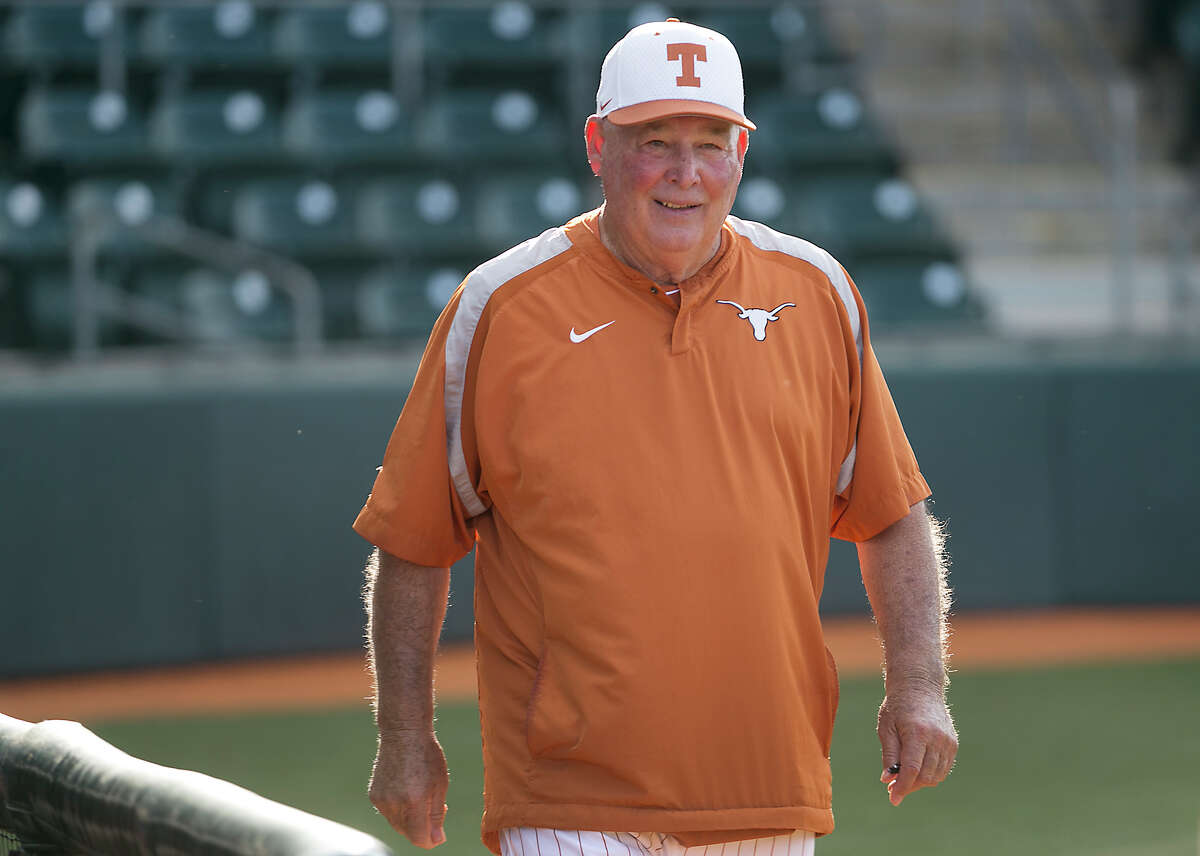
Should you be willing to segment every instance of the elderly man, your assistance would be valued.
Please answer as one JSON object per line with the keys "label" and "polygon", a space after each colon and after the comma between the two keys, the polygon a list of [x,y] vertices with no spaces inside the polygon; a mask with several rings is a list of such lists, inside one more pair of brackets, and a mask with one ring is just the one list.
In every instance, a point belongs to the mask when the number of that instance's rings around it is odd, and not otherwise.
{"label": "elderly man", "polygon": [[369,796],[394,827],[423,848],[442,843],[448,770],[433,728],[432,662],[446,603],[449,566],[476,545],[475,621],[485,776],[484,843],[502,854],[659,854],[740,842],[800,856],[833,827],[829,751],[837,700],[836,668],[824,644],[818,608],[831,535],[858,542],[862,573],[885,647],[887,693],[878,715],[883,774],[892,803],[944,779],[958,744],[944,698],[944,593],[937,531],[923,507],[928,494],[872,350],[862,301],[838,261],[813,244],[730,216],[753,124],[744,114],[741,69],[734,47],[716,32],[673,20],[637,27],[613,47],[602,68],[596,111],[585,123],[588,160],[604,189],[604,205],[484,263],[467,277],[438,321],[356,530],[379,548],[369,564],[367,593],[380,741]]}

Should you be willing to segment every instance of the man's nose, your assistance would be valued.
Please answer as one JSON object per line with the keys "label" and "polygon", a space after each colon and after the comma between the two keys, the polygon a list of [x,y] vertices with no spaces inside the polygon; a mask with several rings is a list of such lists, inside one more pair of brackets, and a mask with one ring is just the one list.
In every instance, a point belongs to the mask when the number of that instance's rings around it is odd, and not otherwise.
{"label": "man's nose", "polygon": [[698,160],[690,147],[680,147],[675,150],[670,178],[681,186],[686,187],[693,185],[699,180],[698,167]]}

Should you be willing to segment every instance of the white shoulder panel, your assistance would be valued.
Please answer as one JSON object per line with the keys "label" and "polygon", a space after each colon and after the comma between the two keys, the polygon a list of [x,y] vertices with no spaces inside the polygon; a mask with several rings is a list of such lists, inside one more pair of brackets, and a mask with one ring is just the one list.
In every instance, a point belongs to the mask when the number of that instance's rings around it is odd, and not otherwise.
{"label": "white shoulder panel", "polygon": [[[860,313],[849,282],[842,266],[825,250],[806,240],[779,232],[763,224],[730,216],[726,220],[734,230],[761,250],[784,253],[807,262],[822,271],[839,297],[846,311],[854,337],[861,371],[864,346]],[[848,487],[853,477],[856,448],[856,440],[840,468],[836,492],[840,494]]]}
{"label": "white shoulder panel", "polygon": [[461,425],[467,361],[481,315],[493,294],[507,282],[562,253],[573,245],[561,227],[555,227],[513,248],[476,268],[467,278],[447,339],[445,357],[445,405],[447,450],[452,479],[461,500],[470,515],[477,516],[487,509],[473,488],[463,451]]}

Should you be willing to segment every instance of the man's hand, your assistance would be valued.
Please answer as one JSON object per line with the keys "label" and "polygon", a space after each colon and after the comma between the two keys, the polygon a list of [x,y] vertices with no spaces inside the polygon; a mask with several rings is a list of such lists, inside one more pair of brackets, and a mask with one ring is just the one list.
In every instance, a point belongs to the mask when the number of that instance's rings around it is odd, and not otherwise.
{"label": "man's hand", "polygon": [[404,835],[416,846],[429,849],[445,842],[444,819],[447,808],[445,802],[448,785],[448,771],[443,749],[432,731],[410,731],[381,735],[369,788],[369,796],[372,803],[396,830]]}
{"label": "man's hand", "polygon": [[888,692],[880,708],[878,719],[878,734],[882,749],[883,773],[880,780],[887,784],[890,802],[897,807],[907,795],[921,788],[935,786],[945,778],[953,765],[958,750],[958,738],[940,687],[925,686],[914,689],[906,688]]}

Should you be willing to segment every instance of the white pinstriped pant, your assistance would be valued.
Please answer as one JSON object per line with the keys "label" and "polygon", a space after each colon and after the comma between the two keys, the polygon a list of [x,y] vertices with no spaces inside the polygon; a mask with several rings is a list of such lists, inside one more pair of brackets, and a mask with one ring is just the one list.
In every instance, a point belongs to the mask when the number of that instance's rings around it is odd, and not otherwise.
{"label": "white pinstriped pant", "polygon": [[685,847],[671,834],[581,831],[523,827],[501,829],[500,834],[501,856],[814,856],[815,834],[804,830],[773,837]]}

